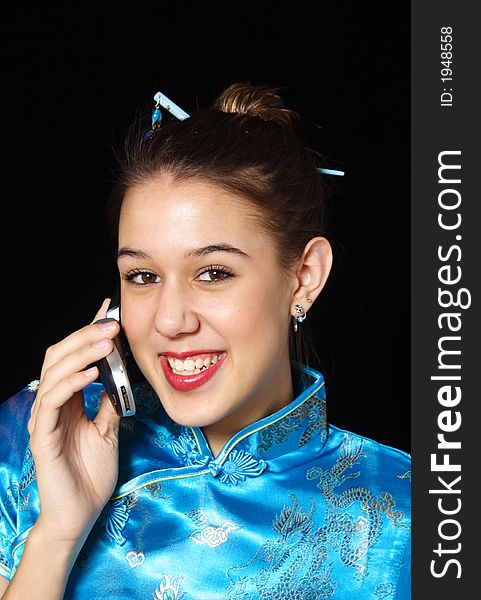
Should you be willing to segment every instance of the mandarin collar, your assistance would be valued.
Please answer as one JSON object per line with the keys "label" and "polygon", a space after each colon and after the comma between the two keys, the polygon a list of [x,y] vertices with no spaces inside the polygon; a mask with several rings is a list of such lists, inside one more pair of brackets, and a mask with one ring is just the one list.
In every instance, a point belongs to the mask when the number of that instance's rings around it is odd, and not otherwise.
{"label": "mandarin collar", "polygon": [[[158,397],[147,382],[132,385],[137,407],[136,415],[121,418],[119,434],[119,475],[117,485],[111,500],[121,502],[123,498],[145,487],[151,494],[162,487],[167,480],[176,480],[201,476],[212,477],[221,485],[236,486],[265,473],[282,473],[307,462],[322,451],[328,437],[328,426],[326,420],[325,386],[323,376],[315,370],[298,363],[292,363],[293,383],[296,396],[288,405],[272,414],[247,426],[235,434],[224,446],[220,453],[214,458],[201,429],[177,424],[165,412]],[[92,384],[85,396],[86,413],[92,418],[100,406],[100,395],[103,388],[100,384]]]}
{"label": "mandarin collar", "polygon": [[181,426],[172,421],[165,412],[157,396],[149,384],[143,383],[133,389],[139,409],[133,418],[150,425],[156,424],[157,432],[154,442],[161,449],[171,453],[169,463],[174,464],[177,457],[179,466],[206,465],[213,462],[221,466],[233,452],[247,454],[258,460],[270,460],[297,450],[309,442],[321,447],[325,444],[327,433],[325,391],[324,379],[321,373],[298,363],[292,363],[293,380],[296,397],[287,405],[278,411],[243,428],[229,439],[215,459],[200,427]]}

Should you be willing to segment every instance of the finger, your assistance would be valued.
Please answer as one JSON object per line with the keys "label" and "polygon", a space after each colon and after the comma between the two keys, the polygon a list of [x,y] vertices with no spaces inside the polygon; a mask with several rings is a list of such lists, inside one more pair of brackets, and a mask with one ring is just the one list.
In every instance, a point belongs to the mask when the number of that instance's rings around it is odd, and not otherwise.
{"label": "finger", "polygon": [[37,394],[37,409],[35,414],[31,418],[28,425],[29,432],[31,436],[35,434],[36,439],[44,440],[53,433],[58,424],[61,409],[64,405],[75,393],[80,391],[87,385],[96,379],[98,375],[98,370],[95,366],[79,373],[75,373],[64,379],[48,392]]}
{"label": "finger", "polygon": [[[31,414],[35,414],[38,404],[37,399],[41,390],[44,394],[62,378],[70,372],[77,372],[106,355],[112,350],[112,344],[108,342],[107,350],[100,348],[94,348],[91,344],[100,343],[104,339],[108,340],[116,336],[120,325],[113,319],[111,322],[94,325],[89,325],[75,332],[54,346],[50,347],[47,351],[43,366],[39,389],[31,408]],[[79,355],[78,352],[81,347],[85,348]],[[68,360],[60,364],[68,358]]]}
{"label": "finger", "polygon": [[75,341],[79,335],[93,330],[89,330],[90,325],[103,316],[104,316],[110,303],[110,298],[105,298],[94,319],[90,324],[71,334],[56,344],[54,344],[47,349],[40,378],[40,382],[42,382],[44,373],[49,366],[60,359],[68,349],[68,344]]}
{"label": "finger", "polygon": [[[105,325],[94,328],[89,325],[75,332],[60,342],[48,348],[46,352],[40,376],[40,385],[31,408],[30,412],[34,422],[38,407],[38,399],[41,395],[43,387],[42,385],[47,371],[51,366],[73,351],[72,346],[83,341],[84,345],[106,336],[105,335]],[[110,298],[105,298],[92,323],[104,316],[110,303]],[[84,368],[85,364],[80,367],[78,368]],[[116,325],[113,326],[115,331]],[[84,339],[86,335],[88,339]]]}
{"label": "finger", "polygon": [[47,370],[53,365],[61,360],[67,355],[77,350],[79,347],[87,345],[105,337],[114,337],[118,332],[118,323],[114,320],[107,323],[101,323],[97,325],[91,324],[87,325],[80,329],[72,333],[58,343],[51,346],[47,349],[40,379],[40,383],[42,384]]}
{"label": "finger", "polygon": [[95,317],[91,323],[91,324],[98,320],[99,319],[106,317],[106,313],[110,304],[111,300],[110,298],[106,298],[103,302],[100,308]]}
{"label": "finger", "polygon": [[[37,392],[34,403],[32,405],[30,413],[29,426],[29,432],[35,428],[36,424],[37,416],[41,406],[41,400],[45,397],[50,396],[52,391],[55,394],[62,393],[62,390],[70,389],[68,385],[66,387],[65,382],[58,381],[59,387],[57,385],[47,388],[40,386]],[[95,364],[86,369],[82,370],[77,373],[71,373],[63,379],[69,381],[73,375],[83,375],[83,379],[79,376],[78,381],[83,384],[82,389],[97,379],[99,374],[98,368]],[[69,397],[64,397],[64,404],[71,398]],[[74,393],[80,390],[75,390]]]}
{"label": "finger", "polygon": [[104,332],[103,337],[87,344],[65,355],[57,362],[52,365],[45,371],[44,378],[40,386],[44,393],[56,385],[63,379],[74,373],[82,370],[111,353],[114,346],[112,339],[117,333],[117,329],[112,329]]}
{"label": "finger", "polygon": [[106,392],[103,390],[101,398],[101,404],[97,414],[93,421],[102,436],[108,435],[118,439],[118,434],[120,419],[120,415],[117,414]]}
{"label": "finger", "polygon": [[[58,362],[54,364],[46,370],[43,381],[39,387],[36,398],[31,408],[32,425],[35,425],[36,416],[39,409],[39,404],[38,399],[44,396],[61,383],[62,380],[67,379],[73,374],[84,370],[88,365],[92,365],[109,354],[113,350],[114,344],[111,338],[104,337],[65,356]],[[116,329],[104,332],[104,335],[113,337],[116,332]]]}

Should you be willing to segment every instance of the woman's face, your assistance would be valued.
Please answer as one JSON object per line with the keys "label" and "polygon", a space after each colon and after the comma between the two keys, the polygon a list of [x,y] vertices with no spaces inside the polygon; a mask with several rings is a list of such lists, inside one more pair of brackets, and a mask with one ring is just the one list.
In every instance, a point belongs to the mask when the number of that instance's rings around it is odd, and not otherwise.
{"label": "woman's face", "polygon": [[167,177],[159,178],[131,189],[125,198],[120,217],[118,263],[121,276],[122,322],[136,362],[156,392],[169,416],[180,424],[210,428],[214,434],[224,431],[231,435],[246,425],[279,409],[293,399],[288,348],[288,330],[296,279],[285,274],[279,266],[272,237],[261,228],[254,205],[213,185],[198,181],[171,182]]}

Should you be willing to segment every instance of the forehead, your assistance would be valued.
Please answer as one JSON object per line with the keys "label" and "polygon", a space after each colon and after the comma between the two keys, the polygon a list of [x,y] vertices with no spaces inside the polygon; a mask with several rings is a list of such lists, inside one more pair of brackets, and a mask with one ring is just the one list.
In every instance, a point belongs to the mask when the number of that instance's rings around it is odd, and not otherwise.
{"label": "forehead", "polygon": [[197,180],[174,182],[164,177],[133,187],[127,193],[122,206],[119,225],[119,245],[128,245],[157,247],[164,246],[184,248],[220,241],[247,245],[254,249],[273,245],[270,237],[262,228],[261,215],[254,205],[246,199],[232,194],[215,185]]}

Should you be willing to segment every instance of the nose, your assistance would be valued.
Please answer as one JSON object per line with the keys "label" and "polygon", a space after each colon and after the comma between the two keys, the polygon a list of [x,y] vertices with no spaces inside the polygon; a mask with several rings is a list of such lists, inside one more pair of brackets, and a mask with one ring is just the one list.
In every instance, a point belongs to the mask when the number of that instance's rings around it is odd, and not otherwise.
{"label": "nose", "polygon": [[180,286],[169,285],[165,285],[158,291],[158,299],[154,317],[154,326],[157,333],[167,338],[176,338],[188,334],[193,334],[199,329],[200,323],[199,317],[194,306],[195,304],[191,298],[187,290],[181,289]]}

